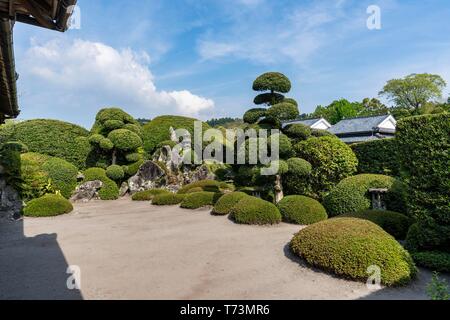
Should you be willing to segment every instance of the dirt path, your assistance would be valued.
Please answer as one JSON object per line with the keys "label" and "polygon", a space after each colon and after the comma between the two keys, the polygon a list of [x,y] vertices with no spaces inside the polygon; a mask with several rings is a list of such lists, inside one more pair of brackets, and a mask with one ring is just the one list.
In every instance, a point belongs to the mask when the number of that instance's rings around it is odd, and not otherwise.
{"label": "dirt path", "polygon": [[[364,284],[343,280],[306,267],[301,261],[291,256],[286,246],[299,227],[287,224],[271,227],[244,226],[234,224],[225,217],[213,217],[206,210],[194,211],[184,210],[177,207],[157,207],[145,202],[132,202],[126,199],[112,202],[94,202],[86,204],[78,204],[72,214],[55,218],[27,219],[22,223],[0,224],[0,299],[22,298],[91,299],[360,299],[425,299],[425,286],[431,277],[429,272],[423,271],[417,280],[408,287],[399,289],[383,289],[377,292],[370,292]],[[81,273],[81,293],[67,290],[66,281],[69,275],[65,273],[69,264],[79,266]]]}

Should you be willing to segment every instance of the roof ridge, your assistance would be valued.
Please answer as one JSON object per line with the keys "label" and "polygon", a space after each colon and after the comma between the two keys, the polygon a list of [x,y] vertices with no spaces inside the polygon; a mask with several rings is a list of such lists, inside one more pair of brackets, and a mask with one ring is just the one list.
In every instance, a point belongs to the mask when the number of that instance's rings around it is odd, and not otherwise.
{"label": "roof ridge", "polygon": [[386,115],[370,116],[365,116],[350,118],[342,119],[341,121],[349,120],[360,119],[379,118],[377,117],[388,117],[393,115],[389,114],[386,114]]}

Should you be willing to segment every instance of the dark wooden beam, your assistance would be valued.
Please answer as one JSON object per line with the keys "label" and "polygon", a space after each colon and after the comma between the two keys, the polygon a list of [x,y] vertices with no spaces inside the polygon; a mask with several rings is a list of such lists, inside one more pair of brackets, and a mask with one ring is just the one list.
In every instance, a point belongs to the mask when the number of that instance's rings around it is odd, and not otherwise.
{"label": "dark wooden beam", "polygon": [[34,1],[28,0],[20,0],[22,5],[26,8],[37,21],[44,27],[51,29],[55,29],[55,25],[52,19],[42,11],[41,7]]}

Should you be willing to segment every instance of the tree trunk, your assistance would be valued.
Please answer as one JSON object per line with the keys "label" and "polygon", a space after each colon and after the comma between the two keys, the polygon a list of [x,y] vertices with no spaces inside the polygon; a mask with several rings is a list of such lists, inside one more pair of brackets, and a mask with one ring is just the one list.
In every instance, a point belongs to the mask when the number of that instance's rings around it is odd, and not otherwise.
{"label": "tree trunk", "polygon": [[112,165],[116,165],[117,161],[117,158],[116,149],[113,149],[112,156]]}
{"label": "tree trunk", "polygon": [[282,184],[281,175],[277,175],[276,177],[275,186],[275,202],[278,203],[284,198],[284,194]]}

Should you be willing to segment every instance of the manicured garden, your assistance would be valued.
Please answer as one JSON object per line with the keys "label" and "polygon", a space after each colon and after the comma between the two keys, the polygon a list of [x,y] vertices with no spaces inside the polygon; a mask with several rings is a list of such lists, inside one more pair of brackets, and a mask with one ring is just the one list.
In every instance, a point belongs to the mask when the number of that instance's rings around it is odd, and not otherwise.
{"label": "manicured garden", "polygon": [[[187,210],[210,209],[213,216],[228,216],[235,224],[269,226],[287,223],[306,227],[297,233],[289,244],[291,252],[316,268],[353,280],[367,281],[369,268],[376,265],[381,271],[381,283],[387,286],[407,285],[418,273],[416,265],[442,272],[450,272],[450,187],[449,156],[450,117],[448,113],[409,117],[399,120],[397,138],[349,146],[327,131],[315,130],[298,123],[282,127],[282,121],[296,119],[300,114],[297,101],[285,96],[291,89],[291,81],[280,73],[266,73],[254,81],[253,89],[258,92],[254,102],[258,107],[247,111],[243,117],[244,123],[233,129],[280,129],[276,137],[258,138],[247,137],[245,141],[211,140],[225,156],[232,145],[234,150],[244,150],[248,160],[250,150],[275,150],[274,139],[279,140],[279,170],[271,176],[262,175],[260,170],[276,163],[228,164],[209,161],[185,165],[170,158],[177,143],[171,135],[171,130],[184,129],[193,134],[195,119],[176,116],[160,116],[143,125],[119,107],[100,110],[90,131],[73,124],[50,120],[32,120],[0,126],[0,137],[2,141],[0,164],[5,167],[8,184],[17,189],[25,203],[23,214],[28,217],[50,217],[70,213],[73,209],[71,197],[88,183],[98,181],[100,187],[94,193],[94,200],[112,201],[128,195],[134,201],[147,202],[155,206],[179,206]],[[383,203],[386,210],[373,210],[370,189],[385,189]],[[196,158],[195,154],[181,150],[175,156]],[[205,123],[201,123],[204,130],[210,127]],[[202,150],[209,149],[206,142]]]}

